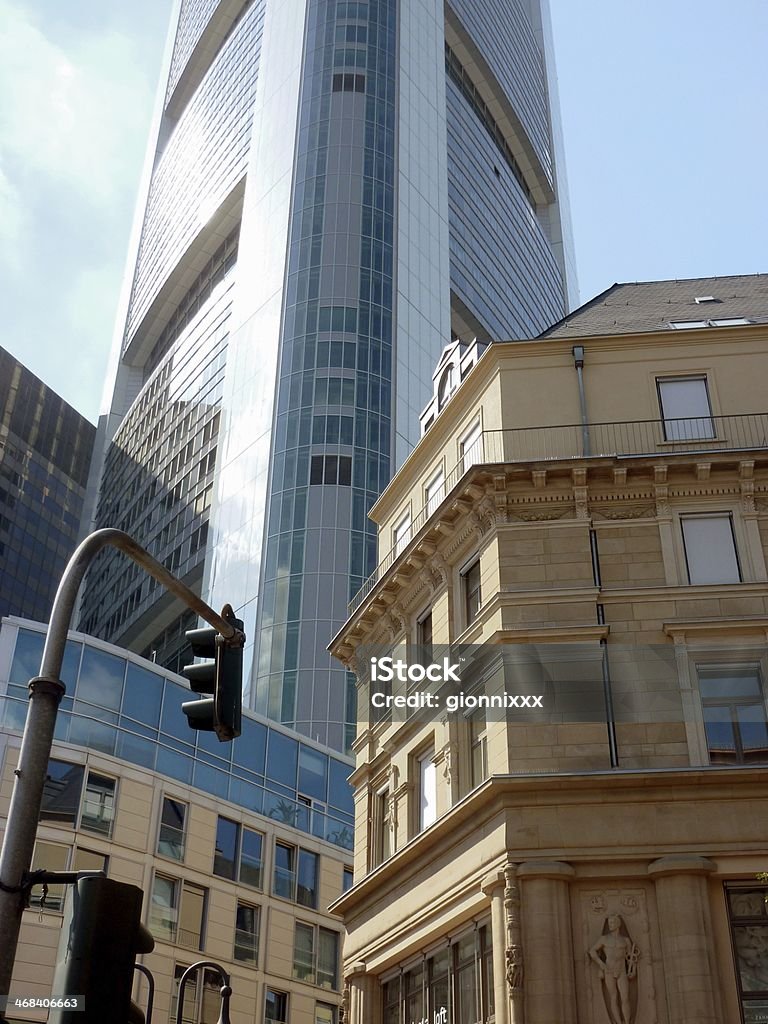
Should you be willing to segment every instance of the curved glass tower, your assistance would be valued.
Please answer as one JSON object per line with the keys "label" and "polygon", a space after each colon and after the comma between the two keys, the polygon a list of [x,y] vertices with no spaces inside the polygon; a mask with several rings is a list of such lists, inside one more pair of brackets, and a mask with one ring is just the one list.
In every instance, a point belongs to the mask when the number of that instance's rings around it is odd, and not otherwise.
{"label": "curved glass tower", "polygon": [[[431,394],[432,370],[450,334],[494,340],[535,336],[565,313],[573,277],[545,0],[185,0],[180,4],[128,302],[121,321],[113,400],[101,426],[105,445],[95,524],[122,526],[214,604],[233,603],[248,632],[248,700],[255,709],[339,750],[352,739],[350,682],[324,649],[345,618],[347,602],[376,564],[376,538],[366,512],[419,437],[418,415]],[[80,628],[179,668],[187,620],[179,607],[108,552],[91,572],[82,603]]]}

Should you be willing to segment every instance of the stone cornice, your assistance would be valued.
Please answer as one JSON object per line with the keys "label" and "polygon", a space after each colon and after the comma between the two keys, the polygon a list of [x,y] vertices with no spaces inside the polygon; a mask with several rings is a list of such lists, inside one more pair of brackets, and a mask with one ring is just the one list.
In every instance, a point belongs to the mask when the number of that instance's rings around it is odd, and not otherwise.
{"label": "stone cornice", "polygon": [[[768,468],[768,455],[745,459],[743,452],[715,451],[662,453],[623,459],[609,457],[582,460],[574,467],[573,460],[473,466],[374,586],[349,621],[328,647],[347,664],[359,642],[371,642],[377,635],[383,642],[396,638],[394,615],[388,616],[387,630],[377,634],[370,624],[383,625],[382,619],[395,601],[399,605],[398,630],[406,630],[408,614],[425,593],[435,594],[448,580],[448,568],[460,561],[472,544],[481,545],[498,532],[546,525],[547,529],[570,528],[595,522],[607,525],[637,519],[650,522],[671,515],[672,501],[689,498],[704,501],[737,500],[753,515],[768,512],[768,480],[754,480],[757,461],[760,469]],[[732,478],[712,471],[726,466]]]}
{"label": "stone cornice", "polygon": [[[408,875],[421,869],[433,859],[436,845],[461,841],[463,834],[475,831],[479,821],[489,821],[493,816],[522,807],[552,807],[597,805],[603,814],[610,816],[610,805],[628,800],[638,805],[676,802],[685,799],[703,804],[707,800],[764,802],[768,794],[768,766],[760,767],[728,767],[643,770],[609,770],[589,772],[493,776],[443,815],[426,831],[415,837],[333,904],[332,911],[353,917],[357,908],[372,898],[383,899],[390,887],[401,886]],[[694,854],[702,852],[691,849],[680,851],[663,842],[656,847],[649,838],[649,851],[632,850],[632,860],[651,862],[662,856],[683,852]],[[583,848],[557,851],[577,868],[580,860],[602,856],[606,851]],[[541,850],[535,856],[548,859],[551,851]],[[524,850],[518,859],[529,860]],[[707,850],[709,856],[715,856],[718,850]],[[763,844],[755,844],[755,850],[762,850]]]}
{"label": "stone cornice", "polygon": [[764,641],[768,641],[768,616],[748,617],[729,617],[707,618],[683,620],[672,620],[663,623],[663,632],[677,641],[708,639],[713,636],[743,636],[747,635],[761,638]]}

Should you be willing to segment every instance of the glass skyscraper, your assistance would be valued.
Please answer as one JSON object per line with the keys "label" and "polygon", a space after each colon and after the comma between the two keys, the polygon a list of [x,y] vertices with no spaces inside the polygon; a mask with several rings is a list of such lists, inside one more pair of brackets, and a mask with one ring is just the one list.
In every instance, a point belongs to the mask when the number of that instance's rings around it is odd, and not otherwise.
{"label": "glass skyscraper", "polygon": [[4,349],[0,348],[0,616],[15,615],[47,620],[60,578],[77,542],[95,434],[94,426]]}
{"label": "glass skyscraper", "polygon": [[[574,287],[545,0],[181,0],[170,53],[138,238],[119,324],[112,406],[99,424],[103,463],[92,479],[96,525],[124,527],[214,605],[232,602],[248,633],[246,696],[255,710],[341,750],[353,737],[350,677],[332,663],[324,648],[345,619],[348,600],[376,565],[376,536],[366,512],[419,437],[419,413],[431,394],[433,368],[451,334],[492,340],[533,337],[563,315]],[[81,607],[80,628],[178,669],[186,656],[182,637],[190,616],[118,554],[105,551],[89,576]]]}

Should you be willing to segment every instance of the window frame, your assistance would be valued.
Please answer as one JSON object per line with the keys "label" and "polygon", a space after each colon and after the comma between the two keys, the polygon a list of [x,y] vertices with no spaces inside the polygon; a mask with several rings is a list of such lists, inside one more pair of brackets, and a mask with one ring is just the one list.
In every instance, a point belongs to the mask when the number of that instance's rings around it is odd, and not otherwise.
{"label": "window frame", "polygon": [[[148,919],[148,928],[156,940],[189,949],[204,950],[209,900],[209,889],[196,883],[168,875],[161,871],[155,871],[150,892]],[[156,905],[155,894],[155,887],[158,879],[171,883],[173,895],[172,905],[166,909],[174,912],[169,919],[173,921],[173,929],[170,937],[166,934],[159,934],[153,928],[153,911]],[[197,945],[182,941],[180,936],[182,916],[184,912],[184,894],[193,891],[201,893],[202,897],[199,938]]]}
{"label": "window frame", "polygon": [[[436,752],[433,740],[429,747],[423,747],[414,756],[414,776],[416,797],[415,808],[415,815],[416,835],[420,834],[432,825],[438,818],[438,808],[437,804],[438,790],[437,765],[435,761]],[[433,816],[429,817],[427,812],[430,808]],[[425,796],[431,796],[431,800],[425,800]],[[429,793],[426,792],[429,783]]]}
{"label": "window frame", "polygon": [[479,416],[468,429],[463,432],[459,439],[459,459],[462,469],[462,474],[467,472],[473,466],[479,464],[482,460],[482,453],[478,447],[478,451],[472,455],[472,461],[467,462],[467,453],[472,450],[476,445],[481,447],[483,434],[482,422]]}
{"label": "window frame", "polygon": [[[445,487],[446,481],[444,468],[441,464],[424,486],[424,506],[426,510],[426,516],[428,520],[437,510],[445,497]],[[430,493],[434,490],[435,493]]]}
{"label": "window frame", "polygon": [[[75,832],[82,831],[108,839],[112,838],[116,821],[119,787],[118,778],[100,770],[93,769],[89,764],[57,757],[49,757],[43,793],[45,799],[45,787],[53,780],[48,772],[51,763],[65,766],[69,769],[77,769],[81,774],[78,794],[72,819],[63,820],[52,816],[49,808],[46,816],[46,808],[41,804],[38,820],[38,824],[66,829]],[[112,783],[111,812],[107,829],[93,827],[87,823],[85,811],[86,800],[89,789],[89,782],[92,776]]]}
{"label": "window frame", "polygon": [[[233,874],[226,874],[216,870],[217,858],[216,839],[214,843],[214,854],[211,872],[215,877],[224,879],[260,892],[264,892],[264,876],[265,862],[264,851],[266,835],[257,829],[253,829],[232,818],[219,814],[217,818],[216,836],[218,837],[219,829],[219,824],[222,820],[235,827],[235,847],[233,861]],[[258,871],[258,885],[244,878],[243,865],[243,853],[247,834],[259,837],[261,848],[261,854]]]}
{"label": "window frame", "polygon": [[372,812],[373,827],[371,831],[370,850],[370,867],[375,868],[382,864],[393,855],[393,846],[391,829],[392,817],[391,800],[392,798],[390,784],[375,788],[372,794]]}
{"label": "window frame", "polygon": [[[733,958],[733,968],[741,1018],[745,1019],[745,1011],[749,1009],[752,1002],[756,1004],[754,1008],[759,1012],[768,1000],[768,984],[762,989],[744,988],[737,937],[737,929],[760,929],[768,932],[768,886],[760,882],[735,881],[724,883],[725,906],[728,925],[728,930]],[[759,913],[736,913],[733,904],[733,898],[738,896],[740,892],[744,894],[756,895]]]}
{"label": "window frame", "polygon": [[[717,439],[717,430],[713,412],[708,375],[704,373],[698,374],[686,374],[655,377],[656,391],[661,418],[664,443],[672,443],[706,441],[713,441]],[[665,409],[663,387],[666,384],[695,383],[700,381],[703,385],[703,395],[707,411],[704,415],[691,417],[675,415]],[[681,423],[690,428],[700,422],[704,428],[703,432],[695,433],[685,430],[685,435],[679,432]]]}
{"label": "window frame", "polygon": [[[275,855],[273,863],[273,872],[272,895],[308,909],[317,909],[319,901],[320,866],[320,853],[276,838],[275,843]],[[277,850],[279,846],[291,853],[291,862],[292,866],[288,871],[290,876],[291,896],[286,896],[276,890],[278,865],[277,860]],[[303,858],[312,858],[314,863],[314,890],[311,889],[313,902],[307,903],[299,899],[301,867]]]}
{"label": "window frame", "polygon": [[[261,906],[238,899],[236,904],[235,923],[235,929],[233,945],[233,961],[247,964],[258,970],[260,946],[261,914]],[[238,948],[246,948],[242,943],[238,944],[238,932],[243,932],[243,929],[238,929],[238,918],[241,908],[252,911],[254,915],[255,923],[254,931],[246,934],[253,937],[252,957],[237,956]]]}
{"label": "window frame", "polygon": [[[752,760],[744,758],[744,748],[736,709],[740,707],[761,707],[763,720],[768,730],[768,706],[765,682],[765,658],[745,658],[737,660],[712,660],[703,651],[701,655],[694,659],[694,672],[701,707],[704,736],[704,746],[709,764],[722,764],[734,766],[764,765],[768,763],[768,752],[765,760]],[[729,695],[704,697],[701,686],[702,680],[708,672],[724,675],[741,672],[753,670],[758,690],[757,694],[738,696]],[[706,708],[728,708],[734,744],[734,758],[727,760],[713,760],[707,729]]]}
{"label": "window frame", "polygon": [[404,552],[411,540],[412,521],[410,505],[392,527],[392,548],[394,560],[396,559]]}
{"label": "window frame", "polygon": [[[693,510],[680,512],[678,517],[680,524],[680,533],[687,584],[691,586],[726,586],[744,582],[744,575],[737,540],[733,510],[725,510],[699,511]],[[686,539],[686,524],[703,520],[727,520],[730,527],[730,534],[735,565],[738,578],[726,580],[706,580],[692,579],[690,551],[692,538]],[[701,575],[700,569],[696,569],[694,575]]]}
{"label": "window frame", "polygon": [[[216,992],[219,1001],[220,979],[216,972],[208,968],[198,968],[197,972],[189,977],[185,987],[185,995],[184,1014],[182,1018],[183,1024],[201,1024],[204,1010],[206,975],[214,981],[210,988]],[[171,1008],[170,1021],[175,1023],[178,1010],[179,983],[182,975],[191,965],[177,962],[174,965],[171,996]],[[190,1016],[188,1008],[190,1004],[190,990],[194,992],[194,1016]],[[219,1006],[215,1009],[218,1015]]]}
{"label": "window frame", "polygon": [[[287,1024],[289,1011],[290,1001],[289,999],[290,993],[284,992],[267,987],[264,996],[264,1018],[265,1024],[269,1024],[270,1021],[274,1024]],[[267,1017],[267,1001],[270,994],[282,1000],[282,1016],[278,1017]]]}
{"label": "window frame", "polygon": [[[461,583],[462,595],[462,606],[464,617],[464,627],[468,629],[478,618],[483,606],[482,597],[481,570],[481,560],[479,552],[461,569],[459,574]],[[477,586],[470,590],[470,577],[477,570]],[[473,612],[470,600],[476,593],[477,597],[477,607]]]}
{"label": "window frame", "polygon": [[[155,852],[159,856],[176,863],[183,863],[186,850],[187,827],[189,816],[189,803],[164,792],[161,798],[160,814]],[[165,809],[167,802],[185,808],[181,828],[179,829],[172,825],[167,824],[163,820]],[[161,843],[166,842],[170,847],[171,841],[163,839],[163,828],[167,828],[180,833],[180,851],[178,856],[161,850]]]}
{"label": "window frame", "polygon": [[[327,928],[321,925],[297,919],[294,922],[294,936],[292,970],[293,979],[305,984],[309,984],[322,989],[332,991],[339,991],[339,957],[341,946],[341,934],[334,929]],[[320,981],[320,948],[322,936],[333,936],[335,944],[334,970],[329,984]],[[297,964],[297,938],[299,934],[299,929],[305,929],[305,933],[310,933],[312,937],[311,944],[311,965],[305,964]],[[309,971],[303,978],[297,971]]]}

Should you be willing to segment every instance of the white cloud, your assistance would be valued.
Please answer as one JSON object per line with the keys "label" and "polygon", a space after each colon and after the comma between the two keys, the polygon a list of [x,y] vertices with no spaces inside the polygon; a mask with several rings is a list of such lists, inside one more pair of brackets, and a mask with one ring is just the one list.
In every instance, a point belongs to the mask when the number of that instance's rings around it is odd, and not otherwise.
{"label": "white cloud", "polygon": [[115,31],[83,32],[74,37],[66,52],[59,43],[52,41],[21,0],[0,0],[0,23],[4,24],[0,41],[0,155],[11,178],[33,174],[52,180],[102,209],[107,208],[116,191],[136,182],[136,163],[125,159],[126,152],[133,153],[146,131],[146,112],[152,102],[144,71],[138,63],[134,40]]}
{"label": "white cloud", "polygon": [[23,203],[18,190],[9,179],[0,165],[0,260],[10,269],[14,269],[18,264],[17,254],[20,246],[25,246],[25,213]]}

